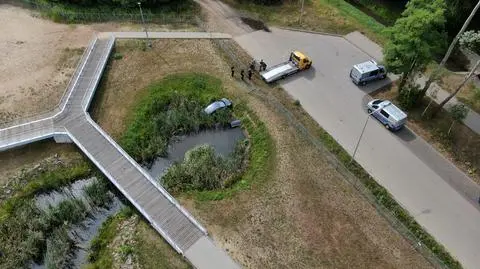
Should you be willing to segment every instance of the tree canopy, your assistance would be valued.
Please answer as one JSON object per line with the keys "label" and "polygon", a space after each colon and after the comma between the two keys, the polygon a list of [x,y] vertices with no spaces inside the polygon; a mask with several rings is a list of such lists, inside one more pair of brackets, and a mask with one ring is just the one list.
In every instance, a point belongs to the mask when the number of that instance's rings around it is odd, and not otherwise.
{"label": "tree canopy", "polygon": [[444,0],[411,0],[406,6],[401,18],[398,19],[394,25],[386,30],[388,37],[388,41],[384,48],[384,58],[385,64],[388,70],[402,75],[400,86],[403,86],[410,75],[425,68],[425,67],[433,58],[435,54],[439,52],[444,48],[446,43],[445,22],[445,13],[446,5]]}

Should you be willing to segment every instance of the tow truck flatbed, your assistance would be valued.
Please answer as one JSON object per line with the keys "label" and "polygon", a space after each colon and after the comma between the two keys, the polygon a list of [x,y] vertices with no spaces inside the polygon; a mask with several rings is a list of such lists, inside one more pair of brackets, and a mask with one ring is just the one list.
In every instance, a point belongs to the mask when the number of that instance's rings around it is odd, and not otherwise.
{"label": "tow truck flatbed", "polygon": [[268,83],[275,81],[281,78],[284,78],[299,71],[299,69],[293,62],[289,61],[288,61],[276,65],[271,67],[264,71],[260,72],[262,79]]}
{"label": "tow truck flatbed", "polygon": [[301,70],[305,70],[310,68],[313,62],[306,56],[302,53],[298,51],[294,51],[290,53],[288,61],[283,62],[279,64],[273,66],[265,70],[260,72],[260,75],[265,82],[270,83],[279,79],[281,79],[296,73]]}

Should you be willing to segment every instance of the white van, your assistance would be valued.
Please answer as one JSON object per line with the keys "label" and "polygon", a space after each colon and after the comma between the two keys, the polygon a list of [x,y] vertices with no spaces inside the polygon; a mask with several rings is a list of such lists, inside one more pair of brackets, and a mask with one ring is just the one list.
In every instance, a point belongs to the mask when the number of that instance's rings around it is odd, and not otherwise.
{"label": "white van", "polygon": [[373,80],[382,79],[386,78],[386,70],[383,65],[379,65],[373,60],[354,65],[353,66],[350,72],[350,76],[353,82],[357,85],[365,85],[369,82]]}
{"label": "white van", "polygon": [[368,113],[373,113],[372,115],[376,118],[388,129],[392,131],[396,131],[402,128],[406,122],[407,118],[407,114],[403,112],[403,111],[388,100],[375,99],[371,101],[367,104],[367,109]]}

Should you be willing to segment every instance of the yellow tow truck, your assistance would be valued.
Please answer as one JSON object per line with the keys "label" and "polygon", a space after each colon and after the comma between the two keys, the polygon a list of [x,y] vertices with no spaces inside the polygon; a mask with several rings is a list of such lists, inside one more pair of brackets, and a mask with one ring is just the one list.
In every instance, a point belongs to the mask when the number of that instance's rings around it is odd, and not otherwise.
{"label": "yellow tow truck", "polygon": [[298,51],[292,51],[288,61],[275,65],[269,68],[264,71],[260,72],[262,79],[268,83],[275,81],[279,79],[282,79],[288,76],[296,73],[301,70],[306,70],[310,68],[313,62],[304,54]]}

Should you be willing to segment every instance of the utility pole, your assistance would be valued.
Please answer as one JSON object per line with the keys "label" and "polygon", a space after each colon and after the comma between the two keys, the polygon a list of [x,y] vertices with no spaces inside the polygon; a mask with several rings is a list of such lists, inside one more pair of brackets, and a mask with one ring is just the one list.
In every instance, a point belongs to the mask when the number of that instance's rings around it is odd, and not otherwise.
{"label": "utility pole", "polygon": [[304,1],[306,0],[301,0],[301,9],[299,19],[299,23],[300,25],[301,21],[304,11]]}
{"label": "utility pole", "polygon": [[439,65],[436,67],[425,84],[424,88],[422,90],[423,95],[420,96],[422,96],[426,93],[431,84],[437,77],[441,70],[441,69],[445,64],[453,50],[456,44],[463,33],[466,29],[476,13],[480,6],[480,0],[479,1],[476,5],[458,33],[457,34],[454,39],[451,43],[447,51]]}
{"label": "utility pole", "polygon": [[141,6],[141,2],[137,2],[138,6],[139,6],[142,22],[146,36],[147,41],[148,43],[148,47],[152,48],[151,40],[149,38],[147,29],[144,18],[143,13]]}
{"label": "utility pole", "polygon": [[352,155],[352,158],[350,162],[351,163],[355,160],[355,156],[359,146],[360,142],[362,138],[367,125],[368,121],[369,120],[371,115],[381,110],[385,107],[389,105],[389,104],[381,106],[380,107],[373,111],[369,112],[368,113],[367,117],[360,135],[355,147],[354,151]]}

